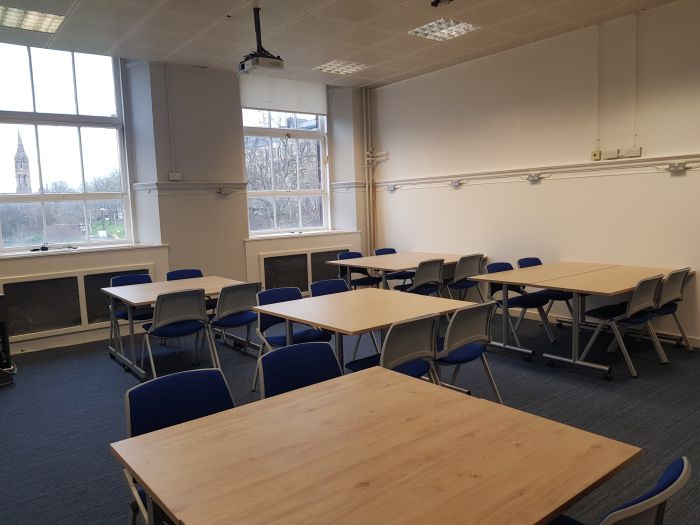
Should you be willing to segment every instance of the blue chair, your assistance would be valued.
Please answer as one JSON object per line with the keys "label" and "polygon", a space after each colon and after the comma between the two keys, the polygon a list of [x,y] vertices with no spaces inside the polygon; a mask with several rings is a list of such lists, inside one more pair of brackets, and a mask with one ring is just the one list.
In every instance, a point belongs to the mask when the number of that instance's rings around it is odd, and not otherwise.
{"label": "blue chair", "polygon": [[[348,292],[349,290],[346,280],[340,279],[329,279],[314,282],[310,286],[311,297],[314,297],[339,293]],[[355,360],[359,347],[360,342],[363,334],[360,334],[356,339],[352,360]],[[379,347],[377,342],[373,333],[369,332],[372,341],[377,354],[379,353]]]}
{"label": "blue chair", "polygon": [[[166,280],[170,281],[204,277],[203,272],[199,269],[181,269],[177,270],[170,271],[166,273]],[[212,310],[216,309],[217,303],[217,298],[206,298],[206,306],[207,310]]]}
{"label": "blue chair", "polygon": [[458,309],[453,315],[450,321],[444,338],[437,338],[436,355],[436,363],[438,367],[438,380],[440,366],[454,366],[450,387],[454,385],[458,373],[462,365],[480,359],[491,386],[498,401],[502,404],[503,402],[485,355],[486,346],[491,340],[491,322],[497,306],[495,302],[490,302]]}
{"label": "blue chair", "polygon": [[[515,326],[512,322],[509,312],[502,312],[507,317],[511,332],[516,342],[517,346],[521,346],[518,334],[518,328],[528,309],[537,309],[544,328],[550,342],[554,343],[555,339],[543,307],[548,304],[549,300],[541,295],[529,294],[521,286],[509,286],[509,290],[520,295],[508,298],[508,304],[509,308],[520,308],[521,312]],[[487,265],[486,269],[489,274],[513,270],[513,266],[509,263],[505,262],[495,262]],[[489,283],[489,295],[498,305],[503,311],[502,304],[502,299],[496,299],[495,294],[499,292],[503,293],[503,286],[499,283]]]}
{"label": "blue chair", "polygon": [[260,362],[261,369],[260,384],[261,398],[271,397],[341,376],[341,370],[331,344],[323,342],[313,342],[292,345],[276,349],[263,355]]}
{"label": "blue chair", "polygon": [[[600,525],[612,525],[616,524],[631,525],[662,525],[667,501],[685,486],[691,475],[691,466],[687,457],[682,457],[675,460],[668,466],[655,486],[650,490],[641,496],[618,506],[607,514],[600,523]],[[567,516],[561,516],[550,522],[550,525],[585,525],[579,521]]]}
{"label": "blue chair", "polygon": [[671,272],[663,282],[662,287],[657,303],[657,307],[652,313],[653,318],[659,317],[672,316],[678,328],[681,335],[681,340],[689,351],[695,350],[690,343],[677,315],[678,304],[683,298],[683,294],[686,283],[687,284],[690,268],[685,268]]}
{"label": "blue chair", "polygon": [[[395,272],[391,272],[386,275],[387,280],[402,280],[404,285],[409,280],[413,279],[415,272],[413,271],[399,271]],[[376,256],[382,255],[386,255],[393,254],[397,253],[396,249],[392,248],[379,248],[374,251]]]}
{"label": "blue chair", "polygon": [[412,283],[403,285],[397,285],[394,289],[422,295],[430,295],[435,294],[439,295],[443,287],[443,259],[430,259],[432,260],[421,261],[416,270]]}
{"label": "blue chair", "polygon": [[261,283],[246,283],[238,285],[232,285],[222,288],[218,300],[215,313],[210,315],[209,323],[212,329],[219,330],[225,344],[227,340],[227,329],[246,326],[246,336],[243,350],[244,352],[250,347],[251,331],[252,326],[257,320],[257,315],[252,309],[257,303],[256,297],[261,287]]}
{"label": "blue chair", "polygon": [[[555,301],[563,301],[567,307],[572,317],[574,315],[572,307],[570,302],[573,298],[573,293],[565,291],[543,289],[545,290],[539,290],[530,294],[535,295],[540,295],[548,299],[549,303],[544,313],[548,315]],[[537,257],[526,257],[518,260],[518,268],[525,268],[542,265],[542,261]]]}
{"label": "blue chair", "polygon": [[[111,349],[124,355],[124,352],[119,323],[120,320],[128,320],[128,310],[126,305],[117,299],[111,299],[109,307],[110,317],[110,328],[109,345]],[[125,274],[127,275],[115,276],[110,279],[110,286],[115,287],[139,284],[151,283],[152,280],[149,274]],[[153,307],[143,307],[133,309],[132,317],[134,321],[143,321],[152,319],[153,311]]]}
{"label": "blue chair", "polygon": [[439,384],[439,380],[434,366],[435,352],[435,342],[439,315],[431,315],[393,324],[389,329],[385,338],[379,363],[381,366],[412,377],[420,378],[426,375],[430,381]]}
{"label": "blue chair", "polygon": [[[258,355],[258,362],[254,376],[252,390],[255,390],[260,367],[260,361],[263,355],[275,347],[287,346],[286,333],[279,335],[266,335],[266,331],[272,327],[281,324],[286,325],[285,319],[267,314],[258,314],[258,323],[256,334],[261,342]],[[273,304],[302,299],[301,291],[295,287],[282,287],[262,291],[257,294],[257,305]],[[292,344],[312,342],[329,342],[332,338],[331,334],[325,331],[308,327],[297,330],[293,328]]]}
{"label": "blue chair", "polygon": [[[217,369],[200,369],[176,373],[152,380],[129,389],[125,396],[125,406],[128,437],[133,437],[234,408],[234,402],[222,372]],[[134,499],[131,504],[133,525],[139,512],[146,520],[148,515],[146,508],[147,501],[145,491],[139,487],[132,476],[124,469],[128,485]]]}
{"label": "blue chair", "polygon": [[[350,279],[350,286],[354,288],[358,286],[365,286],[369,287],[374,286],[378,286],[382,281],[381,277],[371,276],[366,268],[362,268],[339,266],[339,278],[347,280],[349,271]],[[338,254],[338,260],[344,260],[357,258],[361,258],[364,256],[359,252],[343,252]],[[352,274],[359,274],[364,276],[362,277],[352,279]]]}
{"label": "blue chair", "polygon": [[469,277],[480,274],[483,263],[484,254],[473,254],[461,257],[456,266],[452,280],[447,285],[447,289],[451,299],[453,297],[452,290],[457,290],[459,300],[464,300],[469,289],[476,288],[482,303],[485,301],[478,282],[469,279]]}

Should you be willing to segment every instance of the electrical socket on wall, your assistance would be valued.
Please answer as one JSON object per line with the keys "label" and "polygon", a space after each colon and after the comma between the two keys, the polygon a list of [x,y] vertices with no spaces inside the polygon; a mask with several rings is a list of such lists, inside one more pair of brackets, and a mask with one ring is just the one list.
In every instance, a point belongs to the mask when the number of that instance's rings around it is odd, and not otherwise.
{"label": "electrical socket on wall", "polygon": [[169,172],[168,175],[168,180],[171,181],[181,181],[182,179],[182,174],[179,172]]}
{"label": "electrical socket on wall", "polygon": [[601,160],[601,151],[600,149],[596,149],[591,152],[591,160],[593,161],[597,161]]}

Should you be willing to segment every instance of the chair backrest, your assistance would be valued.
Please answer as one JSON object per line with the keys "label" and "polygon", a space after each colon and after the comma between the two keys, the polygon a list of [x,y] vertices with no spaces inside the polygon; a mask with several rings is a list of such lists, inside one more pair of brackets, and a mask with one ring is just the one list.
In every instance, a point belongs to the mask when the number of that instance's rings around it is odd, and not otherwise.
{"label": "chair backrest", "polygon": [[[369,271],[365,268],[349,267],[339,266],[339,278],[346,278],[348,269],[348,267],[351,273],[359,273],[365,275],[369,275]],[[337,260],[344,260],[364,257],[362,253],[358,252],[349,251],[347,252],[342,252],[337,255]]]}
{"label": "chair backrest", "polygon": [[435,355],[435,342],[437,326],[440,315],[431,315],[393,324],[388,331],[383,344],[380,361],[380,366],[391,369],[414,359],[433,359]]}
{"label": "chair backrest", "polygon": [[273,350],[263,355],[261,359],[261,398],[270,397],[341,376],[341,370],[331,344],[324,342],[310,342],[291,345]]}
{"label": "chair backrest", "polygon": [[227,286],[221,289],[218,300],[214,320],[217,320],[239,312],[251,310],[257,303],[257,294],[261,288],[261,283],[254,282]]}
{"label": "chair backrest", "polygon": [[495,302],[489,302],[465,307],[455,311],[449,323],[446,333],[443,348],[437,357],[447,356],[455,350],[471,343],[480,342],[485,344],[491,342],[491,322],[497,306]]}
{"label": "chair backrest", "polygon": [[600,525],[611,525],[615,524],[626,525],[658,525],[662,524],[667,501],[684,487],[691,475],[691,466],[687,457],[681,457],[672,462],[667,468],[657,483],[655,487],[643,495],[631,501],[624,504],[610,512],[600,523]]}
{"label": "chair backrest", "polygon": [[542,265],[542,261],[537,257],[525,257],[527,258],[522,258],[518,260],[518,267],[521,268],[525,268],[535,266]]}
{"label": "chair backrest", "polygon": [[199,278],[204,276],[202,271],[198,269],[180,269],[167,272],[166,276],[166,280],[169,281],[186,279],[195,278]]}
{"label": "chair backrest", "polygon": [[151,331],[173,323],[185,321],[200,321],[205,322],[209,320],[206,314],[205,297],[203,289],[193,289],[159,294],[156,300]]}
{"label": "chair backrest", "polygon": [[642,311],[656,309],[659,292],[663,278],[662,274],[657,276],[651,277],[642,280],[637,284],[630,297],[627,304],[627,310],[626,315],[629,316]]}
{"label": "chair backrest", "polygon": [[146,273],[140,274],[130,274],[115,276],[110,279],[110,286],[114,287],[130,285],[139,284],[151,283],[152,281],[150,275]]}
{"label": "chair backrest", "polygon": [[328,279],[311,283],[310,288],[311,296],[320,296],[346,292],[350,290],[345,279]]}
{"label": "chair backrest", "polygon": [[374,250],[375,255],[382,255],[393,254],[397,253],[396,249],[392,248],[378,248]]}
{"label": "chair backrest", "polygon": [[222,372],[218,369],[199,369],[180,372],[160,377],[138,385],[128,390],[125,396],[125,403],[127,434],[130,437],[136,436],[233,408],[234,402]]}
{"label": "chair backrest", "polygon": [[[282,287],[264,290],[257,293],[257,305],[262,305],[278,303],[302,299],[302,295],[300,289],[295,287]],[[262,334],[269,328],[277,324],[285,322],[283,318],[266,314],[258,314],[258,329]]]}
{"label": "chair backrest", "polygon": [[454,282],[462,281],[472,276],[480,274],[483,262],[483,254],[472,254],[461,257],[455,269],[453,278]]}
{"label": "chair backrest", "polygon": [[[506,262],[495,262],[486,265],[486,270],[488,274],[495,273],[505,271],[509,271],[514,269],[510,263]],[[489,296],[493,297],[496,292],[502,291],[503,286],[499,283],[489,283]],[[520,288],[514,288],[516,292]]]}
{"label": "chair backrest", "polygon": [[431,259],[429,260],[421,261],[416,269],[412,285],[408,290],[412,290],[426,284],[431,284],[442,285],[443,281],[443,259]]}
{"label": "chair backrest", "polygon": [[684,289],[690,269],[691,268],[684,268],[670,272],[663,282],[661,291],[657,303],[657,307],[659,307],[669,303],[681,301],[683,298],[683,293]]}

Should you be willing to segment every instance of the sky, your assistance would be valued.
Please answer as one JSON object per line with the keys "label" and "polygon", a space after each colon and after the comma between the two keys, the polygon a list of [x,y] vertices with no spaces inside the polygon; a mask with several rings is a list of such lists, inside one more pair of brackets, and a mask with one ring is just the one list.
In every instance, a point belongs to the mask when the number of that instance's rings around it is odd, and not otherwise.
{"label": "sky", "polygon": [[[42,174],[45,186],[57,181],[65,181],[78,192],[82,187],[79,139],[82,139],[85,174],[86,179],[105,176],[119,167],[118,135],[115,129],[83,128],[80,137],[75,126],[39,126],[36,132],[34,126],[3,122],[0,113],[0,193],[14,193],[16,187],[14,165],[14,158],[17,148],[17,134],[19,130],[29,161],[33,192],[39,191],[39,170],[37,146],[37,135],[41,158]],[[33,73],[37,111],[49,113],[76,114],[76,96],[73,85],[73,61],[69,52],[31,48],[31,73]],[[75,53],[75,73],[77,89],[77,105],[81,114],[104,116],[116,115],[112,58]],[[30,57],[26,47],[0,43],[0,111],[33,111],[30,69]]]}

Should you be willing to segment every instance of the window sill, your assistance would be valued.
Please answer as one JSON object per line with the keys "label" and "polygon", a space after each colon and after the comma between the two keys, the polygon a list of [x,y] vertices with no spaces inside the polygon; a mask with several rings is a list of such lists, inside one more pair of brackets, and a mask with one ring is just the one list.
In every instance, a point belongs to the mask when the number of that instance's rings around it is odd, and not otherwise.
{"label": "window sill", "polygon": [[112,244],[96,246],[79,246],[75,249],[61,248],[53,248],[46,251],[42,251],[32,252],[27,249],[14,251],[0,252],[0,259],[9,259],[35,257],[41,257],[59,255],[66,255],[81,254],[108,251],[115,251],[167,247],[167,244],[131,244],[125,243],[123,244]]}
{"label": "window sill", "polygon": [[255,242],[278,239],[286,239],[319,236],[340,235],[360,233],[358,230],[314,230],[316,231],[296,232],[276,233],[266,234],[250,237],[245,239],[244,242]]}

